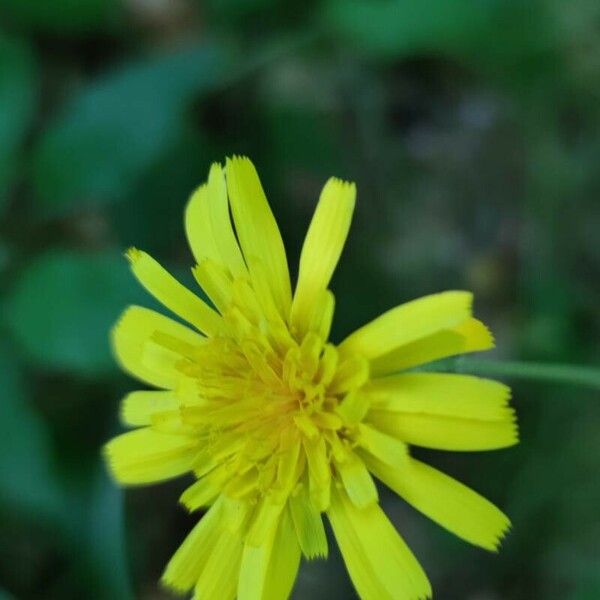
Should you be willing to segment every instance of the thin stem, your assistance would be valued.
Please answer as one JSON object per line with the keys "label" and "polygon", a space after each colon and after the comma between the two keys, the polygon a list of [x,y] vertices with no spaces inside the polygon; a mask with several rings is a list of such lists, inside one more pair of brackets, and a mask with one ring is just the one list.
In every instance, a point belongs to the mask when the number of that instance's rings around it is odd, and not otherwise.
{"label": "thin stem", "polygon": [[519,379],[585,386],[600,389],[600,368],[563,364],[513,361],[497,361],[474,359],[466,357],[460,357],[451,361],[440,361],[436,366],[436,370],[448,370],[463,373],[490,376],[496,376]]}

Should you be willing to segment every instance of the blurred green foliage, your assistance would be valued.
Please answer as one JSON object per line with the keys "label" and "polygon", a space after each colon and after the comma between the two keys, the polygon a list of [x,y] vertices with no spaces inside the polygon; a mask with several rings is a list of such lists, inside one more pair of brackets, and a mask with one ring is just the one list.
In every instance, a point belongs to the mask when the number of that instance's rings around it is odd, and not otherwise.
{"label": "blurred green foliage", "polygon": [[7,195],[8,187],[17,175],[19,166],[18,155],[19,149],[35,115],[38,80],[36,64],[33,53],[27,44],[4,36],[0,36],[0,105],[2,109],[0,116],[0,204],[1,211]]}
{"label": "blurred green foliage", "polygon": [[[216,47],[204,44],[149,62],[135,64],[82,90],[65,109],[63,119],[59,118],[45,133],[35,151],[33,166],[33,178],[37,199],[41,206],[56,210],[68,210],[73,204],[79,205],[83,196],[92,204],[121,200],[145,171],[149,170],[153,163],[169,153],[185,128],[183,113],[193,99],[215,88],[227,66],[219,56]],[[71,168],[61,168],[66,160]]]}
{"label": "blurred green foliage", "polygon": [[[195,521],[175,504],[183,482],[121,493],[108,479],[100,457],[102,443],[117,431],[117,401],[137,384],[120,374],[110,355],[108,331],[127,303],[152,305],[131,279],[121,252],[130,244],[151,251],[191,286],[191,257],[183,235],[182,214],[187,195],[204,179],[211,161],[244,152],[254,159],[284,234],[292,270],[321,185],[332,173],[358,182],[359,199],[350,240],[335,278],[337,338],[394,304],[441,289],[467,287],[477,294],[477,312],[493,326],[501,357],[597,364],[599,358],[600,228],[600,4],[587,0],[490,0],[483,2],[428,0],[327,1],[217,0],[0,0],[0,382],[0,598],[168,598],[157,583],[163,565]],[[513,519],[514,528],[499,556],[490,556],[460,543],[384,491],[382,501],[430,575],[438,598],[590,600],[600,597],[599,505],[600,411],[597,394],[567,387],[517,384],[513,392],[522,427],[522,445],[509,451],[462,456],[415,451],[501,504]],[[296,598],[349,598],[353,593],[336,550],[328,563],[304,564],[297,586]]]}
{"label": "blurred green foliage", "polygon": [[56,0],[51,3],[41,0],[3,0],[0,9],[0,14],[3,19],[15,24],[27,31],[39,31],[59,35],[72,35],[101,30],[111,27],[120,21],[121,14],[124,8],[117,0]]}
{"label": "blurred green foliage", "polygon": [[[88,254],[72,251],[55,251],[46,253],[27,267],[21,278],[17,280],[6,300],[7,325],[24,352],[39,368],[64,369],[83,374],[100,374],[112,371],[113,362],[106,341],[106,333],[117,318],[126,302],[131,301],[135,288],[125,264],[120,255],[110,250]],[[40,345],[40,333],[44,341]]]}

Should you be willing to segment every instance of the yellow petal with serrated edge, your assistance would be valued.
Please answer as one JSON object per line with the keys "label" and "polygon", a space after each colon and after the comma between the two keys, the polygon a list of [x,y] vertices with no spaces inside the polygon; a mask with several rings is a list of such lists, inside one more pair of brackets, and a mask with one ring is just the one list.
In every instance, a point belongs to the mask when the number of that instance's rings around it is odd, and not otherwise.
{"label": "yellow petal with serrated edge", "polygon": [[450,329],[440,331],[400,347],[371,361],[371,372],[373,376],[379,376],[407,369],[451,356],[490,349],[494,347],[494,339],[488,328],[480,321],[474,318],[470,318]]}
{"label": "yellow petal with serrated edge", "polygon": [[147,291],[172,312],[196,327],[200,331],[208,335],[215,335],[223,329],[223,322],[221,317],[201,299],[181,284],[156,261],[145,252],[132,248],[127,253],[127,257],[130,261],[132,271],[138,280]]}
{"label": "yellow petal with serrated edge", "polygon": [[168,479],[178,476],[190,470],[193,464],[194,459],[199,450],[199,442],[196,436],[190,436],[164,433],[155,431],[150,428],[142,428],[118,436],[105,444],[104,451],[111,471],[116,480],[123,484],[140,484],[151,483]]}
{"label": "yellow petal with serrated edge", "polygon": [[239,241],[246,262],[252,275],[257,263],[263,266],[275,304],[283,317],[287,318],[291,304],[291,289],[289,273],[285,251],[279,230],[268,203],[255,168],[251,161],[245,157],[234,157],[226,161],[226,171],[227,187],[233,217]]}
{"label": "yellow petal with serrated edge", "polygon": [[469,542],[491,551],[497,551],[502,539],[510,527],[510,521],[507,516],[489,501],[468,487],[432,467],[410,457],[402,468],[395,469],[377,460],[368,460],[368,465],[373,474],[418,510],[454,534]]}
{"label": "yellow petal with serrated edge", "polygon": [[332,493],[332,503],[327,513],[351,579],[359,595],[362,600],[419,600],[431,597],[431,589],[428,579],[419,564],[377,503],[361,510],[353,505],[343,489],[336,489]]}
{"label": "yellow petal with serrated edge", "polygon": [[394,308],[357,330],[343,341],[338,348],[342,354],[359,354],[370,361],[390,352],[403,345],[408,344],[437,332],[454,326],[471,317],[472,294],[464,291],[448,291],[417,299]]}
{"label": "yellow petal with serrated edge", "polygon": [[153,336],[160,334],[165,335],[179,343],[182,348],[195,348],[203,345],[205,340],[202,336],[181,324],[152,310],[137,306],[131,306],[125,310],[111,332],[111,340],[114,352],[123,369],[139,379],[154,386],[173,390],[177,385],[180,373],[173,369],[172,360],[166,362],[156,361],[149,366],[145,356],[146,347],[153,342]]}
{"label": "yellow petal with serrated edge", "polygon": [[471,419],[464,419],[423,414],[398,413],[372,410],[368,416],[368,421],[384,432],[397,437],[404,442],[415,445],[434,449],[464,451],[477,451],[498,449],[515,445],[518,441],[518,429],[511,412],[511,418],[503,421],[487,421]]}
{"label": "yellow petal with serrated edge", "polygon": [[159,413],[178,409],[181,403],[179,399],[175,393],[171,391],[136,391],[128,394],[121,402],[121,419],[123,423],[133,426],[148,425],[150,424],[152,416]]}
{"label": "yellow petal with serrated edge", "polygon": [[300,561],[300,548],[294,531],[289,513],[285,511],[281,517],[273,545],[273,549],[265,578],[263,600],[285,600],[290,596],[298,570]]}
{"label": "yellow petal with serrated edge", "polygon": [[512,421],[514,412],[508,406],[511,393],[510,387],[496,381],[467,375],[435,373],[409,373],[376,379],[371,382],[361,390],[370,400],[373,409],[404,413],[423,414],[489,421]]}
{"label": "yellow petal with serrated edge", "polygon": [[178,592],[186,592],[192,589],[196,583],[219,538],[222,528],[220,517],[222,510],[221,503],[218,499],[189,534],[170,560],[166,567],[161,579],[166,586]]}
{"label": "yellow petal with serrated edge", "polygon": [[302,552],[306,558],[311,559],[317,557],[327,558],[328,548],[327,539],[321,515],[311,501],[306,484],[301,484],[298,488],[295,493],[291,495],[288,502],[293,523]]}
{"label": "yellow petal with serrated edge", "polygon": [[326,183],[321,193],[320,198],[304,242],[300,259],[298,280],[293,299],[290,322],[300,339],[310,329],[312,308],[320,295],[328,286],[339,259],[349,231],[356,198],[356,185],[331,177]]}

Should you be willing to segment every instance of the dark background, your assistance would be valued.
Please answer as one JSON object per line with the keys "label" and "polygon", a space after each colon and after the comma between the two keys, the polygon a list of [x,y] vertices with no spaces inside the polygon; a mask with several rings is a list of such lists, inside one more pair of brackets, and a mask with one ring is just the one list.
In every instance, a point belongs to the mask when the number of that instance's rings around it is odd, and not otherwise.
{"label": "dark background", "polygon": [[[599,355],[600,300],[600,3],[595,0],[388,0],[276,1],[255,0],[0,0],[0,503],[0,597],[24,599],[170,599],[157,583],[163,566],[196,520],[175,504],[185,481],[121,492],[108,479],[100,458],[101,445],[118,431],[117,401],[137,384],[119,373],[109,353],[107,331],[127,303],[149,303],[130,276],[122,253],[130,244],[148,250],[191,285],[191,259],[182,228],[183,207],[192,189],[205,178],[210,162],[238,152],[254,159],[282,229],[292,270],[321,186],[330,174],[357,181],[359,196],[351,237],[332,285],[337,297],[335,340],[388,307],[417,296],[449,288],[473,289],[477,313],[490,323],[497,337],[496,357],[597,364]],[[496,453],[458,454],[415,452],[493,499],[512,517],[514,527],[498,557],[460,542],[384,491],[381,501],[429,573],[438,599],[600,599],[600,406],[597,393],[564,385],[514,384],[522,432],[521,446]],[[353,598],[353,592],[336,551],[328,561],[303,565],[294,598]]]}

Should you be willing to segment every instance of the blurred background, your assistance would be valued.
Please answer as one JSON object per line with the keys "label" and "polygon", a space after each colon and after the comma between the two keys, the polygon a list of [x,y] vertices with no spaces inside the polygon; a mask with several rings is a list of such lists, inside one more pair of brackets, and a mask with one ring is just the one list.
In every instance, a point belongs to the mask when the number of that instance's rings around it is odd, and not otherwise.
{"label": "blurred background", "polygon": [[[163,566],[196,521],[175,502],[187,482],[181,480],[147,489],[119,490],[108,479],[100,457],[101,445],[118,431],[118,400],[137,384],[120,373],[110,355],[107,331],[127,303],[152,304],[131,278],[122,251],[132,244],[149,251],[191,286],[191,259],[182,228],[182,210],[191,190],[205,178],[210,162],[238,152],[253,158],[282,229],[293,271],[321,185],[332,174],[358,182],[359,196],[351,236],[332,286],[337,296],[335,340],[392,305],[449,287],[474,290],[477,313],[491,325],[497,337],[496,358],[598,364],[600,319],[600,3],[594,0],[401,0],[322,0],[278,2],[271,0],[0,0],[0,577],[1,599],[171,599],[158,583]],[[514,383],[514,398],[522,428],[522,445],[495,453],[454,454],[414,451],[494,500],[512,517],[514,528],[496,557],[457,540],[384,490],[381,501],[431,577],[437,599],[600,599],[600,404],[597,392],[566,386]],[[334,549],[328,562],[304,563],[293,598],[319,600],[356,597]]]}

